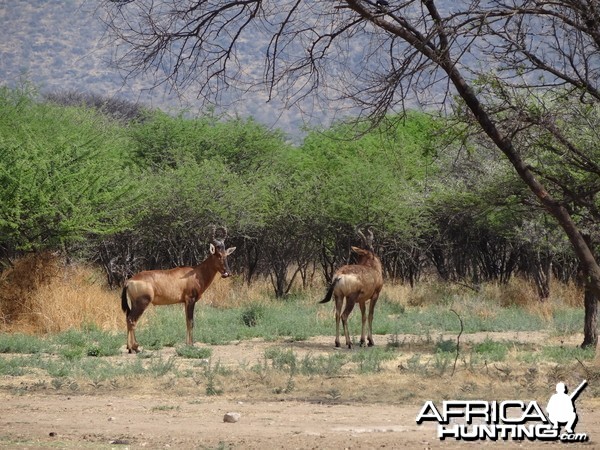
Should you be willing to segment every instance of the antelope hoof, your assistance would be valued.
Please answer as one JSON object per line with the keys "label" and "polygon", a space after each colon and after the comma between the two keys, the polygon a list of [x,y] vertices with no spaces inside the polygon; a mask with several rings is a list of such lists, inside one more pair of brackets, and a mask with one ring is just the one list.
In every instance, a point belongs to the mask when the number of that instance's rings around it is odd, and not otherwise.
{"label": "antelope hoof", "polygon": [[338,348],[340,347],[340,342],[338,341],[335,342],[335,347]]}
{"label": "antelope hoof", "polygon": [[373,341],[371,339],[368,343],[368,347],[373,347],[375,345]]}
{"label": "antelope hoof", "polygon": [[[360,341],[360,347],[364,347],[365,345],[365,341],[366,340],[362,339]],[[369,343],[369,347],[371,344],[372,343]]]}

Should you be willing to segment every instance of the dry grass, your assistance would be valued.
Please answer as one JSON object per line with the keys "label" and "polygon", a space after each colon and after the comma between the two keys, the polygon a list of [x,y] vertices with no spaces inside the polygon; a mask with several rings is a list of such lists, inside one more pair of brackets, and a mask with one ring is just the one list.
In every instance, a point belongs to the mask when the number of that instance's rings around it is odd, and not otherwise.
{"label": "dry grass", "polygon": [[514,277],[507,284],[491,283],[485,285],[482,290],[483,297],[503,307],[516,307],[521,308],[526,312],[542,317],[546,320],[550,320],[558,309],[569,307],[583,307],[583,289],[573,283],[564,284],[552,279],[550,290],[550,298],[540,301],[536,288],[532,281],[519,277]]}
{"label": "dry grass", "polygon": [[272,295],[272,288],[268,280],[260,280],[253,282],[251,286],[244,282],[242,277],[233,277],[224,279],[217,276],[213,282],[204,293],[200,301],[218,308],[236,308],[251,303],[263,302],[265,298],[267,298]]}
{"label": "dry grass", "polygon": [[[471,291],[463,285],[452,283],[446,283],[435,280],[433,281],[424,281],[417,284],[414,288],[404,292],[407,300],[406,304],[410,306],[414,306],[418,307],[423,306],[445,304],[457,296],[471,295],[474,291]],[[385,285],[383,289],[387,291]]]}
{"label": "dry grass", "polygon": [[[77,329],[92,324],[104,330],[121,330],[124,326],[124,317],[120,307],[120,291],[108,289],[103,274],[99,269],[82,264],[68,265],[59,257],[51,253],[40,253],[26,256],[16,261],[13,266],[0,274],[0,331],[18,331],[32,333],[58,332],[73,328]],[[464,285],[434,281],[421,282],[413,288],[398,283],[385,283],[381,298],[386,301],[412,307],[423,307],[450,304],[461,314],[463,308],[468,308],[468,312],[483,318],[493,320],[498,308],[490,308],[490,304],[502,307],[515,306],[549,320],[559,308],[583,306],[583,292],[581,288],[572,284],[568,285],[553,281],[551,287],[551,297],[544,302],[539,302],[534,284],[522,278],[513,278],[508,284],[486,283],[478,292]],[[274,302],[271,281],[265,278],[254,281],[249,287],[239,275],[226,279],[217,277],[201,298],[201,302],[223,309],[244,307],[249,304]],[[313,304],[322,299],[326,289],[321,281],[316,281],[313,286],[303,290],[300,285],[294,287],[290,295],[296,301]],[[321,309],[318,314],[329,314],[329,310]]]}
{"label": "dry grass", "polygon": [[[534,282],[521,277],[514,277],[507,283],[490,282],[484,284],[477,290],[464,284],[456,283],[446,283],[439,281],[425,281],[420,283],[412,289],[405,286],[389,285],[384,286],[384,292],[392,298],[403,298],[402,304],[416,307],[448,304],[459,298],[464,299],[471,305],[477,305],[477,299],[484,299],[488,302],[503,307],[517,307],[545,317],[550,317],[555,309],[565,307],[578,308],[583,307],[583,288],[571,282],[567,284],[552,280],[550,289],[551,293],[550,298],[540,302]],[[481,315],[485,315],[485,311],[481,311]]]}
{"label": "dry grass", "polygon": [[0,331],[18,331],[32,333],[58,332],[73,328],[77,329],[89,324],[94,324],[103,330],[118,330],[123,320],[118,292],[107,289],[102,275],[98,270],[84,265],[66,265],[62,259],[52,253],[41,253],[28,255],[16,261],[13,267],[3,272],[0,277]]}
{"label": "dry grass", "polygon": [[[204,293],[201,301],[212,306],[219,308],[236,308],[245,306],[249,304],[263,303],[267,303],[271,301],[282,301],[279,299],[275,300],[272,284],[270,280],[265,277],[254,279],[250,286],[245,282],[241,276],[234,276],[230,278],[224,279],[217,276],[211,285]],[[292,298],[297,301],[313,304],[323,299],[326,289],[322,282],[315,282],[314,285],[302,289],[301,283],[295,284],[288,295],[288,298]]]}

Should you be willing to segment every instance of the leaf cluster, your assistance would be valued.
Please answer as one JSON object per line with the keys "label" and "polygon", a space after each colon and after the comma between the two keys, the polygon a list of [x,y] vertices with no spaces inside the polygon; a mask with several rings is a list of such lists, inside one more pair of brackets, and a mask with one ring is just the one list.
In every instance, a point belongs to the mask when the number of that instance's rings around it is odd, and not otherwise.
{"label": "leaf cluster", "polygon": [[97,112],[82,107],[61,107],[47,103],[41,103],[22,93],[2,88],[0,92],[0,234],[3,238],[0,244],[3,248],[23,251],[57,248],[90,235],[109,234],[132,224],[126,210],[137,195],[132,176],[133,172],[128,155],[131,150],[125,130]]}
{"label": "leaf cluster", "polygon": [[[248,282],[260,274],[270,278],[277,296],[287,295],[297,277],[307,284],[310,266],[322,268],[326,280],[340,264],[349,262],[350,246],[359,244],[354,231],[357,224],[370,224],[376,230],[376,245],[388,276],[413,282],[432,264],[444,278],[460,279],[473,278],[505,279],[526,265],[519,261],[537,253],[571,256],[553,221],[547,219],[515,177],[508,164],[487,147],[485,141],[456,139],[465,129],[463,124],[451,124],[439,117],[416,112],[388,118],[375,127],[369,122],[338,123],[327,129],[310,130],[301,145],[291,145],[282,133],[270,130],[250,119],[228,119],[209,113],[196,118],[145,110],[141,119],[124,122],[94,106],[47,103],[20,91],[0,90],[0,248],[4,257],[41,249],[76,251],[104,266],[112,284],[119,284],[138,270],[196,264],[205,257],[213,225],[225,225],[229,228],[231,244],[241,248],[231,263],[234,271],[243,273]],[[537,143],[530,151],[551,168],[546,173],[567,180],[555,153]],[[579,134],[584,142],[592,141],[593,130]]]}

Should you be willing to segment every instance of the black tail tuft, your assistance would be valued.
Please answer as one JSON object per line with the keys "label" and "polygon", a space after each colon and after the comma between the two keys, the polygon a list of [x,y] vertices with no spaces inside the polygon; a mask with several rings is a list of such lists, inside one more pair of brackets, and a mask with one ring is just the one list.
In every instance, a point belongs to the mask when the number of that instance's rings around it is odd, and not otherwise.
{"label": "black tail tuft", "polygon": [[127,294],[127,288],[126,284],[123,288],[121,296],[121,305],[123,312],[127,314],[131,311],[128,303]]}
{"label": "black tail tuft", "polygon": [[334,289],[336,285],[340,278],[336,278],[331,284],[324,299],[319,302],[321,305],[330,301],[333,294]]}

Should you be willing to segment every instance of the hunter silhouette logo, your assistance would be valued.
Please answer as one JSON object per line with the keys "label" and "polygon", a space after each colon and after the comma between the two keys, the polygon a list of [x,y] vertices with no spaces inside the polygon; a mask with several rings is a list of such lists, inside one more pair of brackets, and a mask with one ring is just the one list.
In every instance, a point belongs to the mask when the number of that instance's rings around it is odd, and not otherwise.
{"label": "hunter silhouette logo", "polygon": [[[481,440],[532,440],[575,442],[584,442],[588,440],[587,433],[575,433],[574,428],[578,419],[574,401],[588,384],[585,379],[571,394],[567,394],[567,387],[561,382],[556,385],[556,393],[551,396],[546,407],[546,414],[536,401],[525,402],[520,400],[493,401],[473,400],[443,400],[441,408],[437,408],[433,401],[426,402],[416,418],[416,423],[420,424],[427,421],[437,422],[437,435],[440,440],[451,438],[470,441]],[[566,425],[561,433],[561,424]]]}
{"label": "hunter silhouette logo", "polygon": [[587,384],[587,380],[584,380],[575,390],[572,394],[568,395],[566,387],[564,383],[560,382],[556,385],[556,392],[550,399],[546,408],[549,420],[553,423],[553,429],[559,429],[559,423],[566,423],[565,431],[569,434],[574,434],[573,430],[578,418],[575,408],[574,402],[579,394]]}

